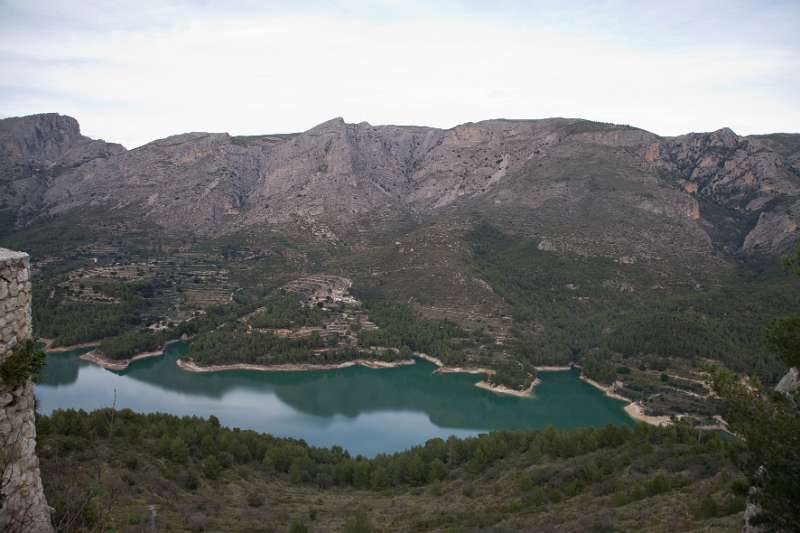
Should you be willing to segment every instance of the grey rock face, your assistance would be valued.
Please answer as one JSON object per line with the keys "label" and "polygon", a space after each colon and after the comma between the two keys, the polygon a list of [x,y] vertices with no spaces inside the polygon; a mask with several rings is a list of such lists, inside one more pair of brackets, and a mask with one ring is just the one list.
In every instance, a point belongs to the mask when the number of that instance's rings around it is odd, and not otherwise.
{"label": "grey rock face", "polygon": [[[663,228],[620,227],[589,228],[583,238],[602,243],[610,235],[633,233],[656,246],[664,240],[657,234],[667,230],[679,236],[680,244],[707,255],[712,242],[708,227],[718,223],[704,216],[703,203],[729,209],[742,237],[726,246],[739,253],[783,253],[797,239],[800,204],[799,150],[793,136],[744,138],[727,129],[666,139],[636,128],[575,119],[495,120],[465,124],[447,130],[413,126],[373,126],[367,123],[348,124],[338,117],[299,134],[235,137],[222,133],[188,133],[159,140],[131,151],[82,138],[73,119],[55,114],[2,120],[6,161],[33,160],[51,163],[49,176],[6,204],[30,214],[30,218],[85,207],[124,209],[169,231],[215,236],[247,228],[289,224],[318,228],[318,233],[332,239],[343,233],[355,232],[361,222],[403,217],[420,221],[455,211],[462,213],[500,211],[516,218],[513,224],[561,242],[559,249],[581,251],[581,236],[564,234],[564,227],[582,225],[588,205],[601,220],[638,220],[640,213]],[[617,251],[641,258],[647,251],[632,245]]]}
{"label": "grey rock face", "polygon": [[88,160],[123,152],[125,148],[120,145],[92,139],[81,135],[78,123],[74,118],[51,113],[26,117],[12,118],[0,120],[0,157],[11,160],[24,161],[43,167],[58,165],[69,166],[82,163]]}
{"label": "grey rock face", "polygon": [[796,367],[792,367],[782,378],[775,387],[775,390],[784,394],[791,394],[800,389],[800,370]]}
{"label": "grey rock face", "polygon": [[726,128],[710,133],[694,133],[660,141],[651,145],[644,159],[655,167],[681,180],[686,191],[742,214],[759,213],[758,222],[746,236],[740,250],[748,255],[757,252],[776,253],[785,252],[796,239],[800,217],[800,173],[795,163],[796,154],[790,150],[781,150],[767,139],[741,137]]}
{"label": "grey rock face", "polygon": [[121,145],[95,140],[81,135],[78,123],[74,118],[53,113],[0,120],[0,213],[5,209],[11,209],[13,217],[6,218],[13,223],[17,219],[18,211],[31,215],[41,210],[43,197],[52,176],[97,158],[103,158],[126,151]]}

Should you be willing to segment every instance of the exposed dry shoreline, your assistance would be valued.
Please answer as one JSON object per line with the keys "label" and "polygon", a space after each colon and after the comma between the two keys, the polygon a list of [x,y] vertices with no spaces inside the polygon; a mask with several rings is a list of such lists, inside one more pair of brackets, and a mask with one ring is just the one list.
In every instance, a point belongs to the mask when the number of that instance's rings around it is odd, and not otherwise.
{"label": "exposed dry shoreline", "polygon": [[627,414],[635,420],[652,425],[661,427],[671,425],[673,422],[670,416],[653,416],[644,414],[644,408],[640,402],[634,401],[617,393],[614,385],[606,386],[581,374],[580,379],[604,392],[609,397],[623,401],[628,402],[624,409]]}
{"label": "exposed dry shoreline", "polygon": [[161,356],[169,345],[185,339],[174,339],[167,341],[161,349],[149,352],[141,352],[128,359],[116,360],[107,359],[95,350],[86,353],[80,356],[80,359],[91,362],[109,370],[118,371],[126,369],[131,363],[135,361],[152,357]]}
{"label": "exposed dry shoreline", "polygon": [[[448,367],[439,359],[433,356],[420,352],[415,352],[414,355],[430,362],[438,367],[433,373],[453,373],[482,374],[488,376],[493,376],[496,372],[492,369],[477,367]],[[535,378],[527,388],[523,390],[514,389],[501,385],[497,385],[484,380],[475,383],[473,386],[499,394],[511,395],[518,397],[531,397],[537,385],[541,383],[541,379]]]}
{"label": "exposed dry shoreline", "polygon": [[415,364],[414,359],[403,360],[388,362],[375,360],[361,359],[333,364],[293,364],[263,365],[240,363],[225,365],[217,365],[201,366],[196,364],[190,359],[179,358],[176,362],[177,366],[183,370],[191,372],[200,373],[236,370],[245,370],[275,372],[298,371],[331,370],[346,368],[358,365],[373,369],[393,368]]}
{"label": "exposed dry shoreline", "polygon": [[672,419],[668,416],[653,416],[644,414],[644,409],[640,402],[630,402],[624,409],[627,414],[636,420],[656,426],[662,427],[672,425]]}
{"label": "exposed dry shoreline", "polygon": [[45,351],[53,353],[60,353],[77,349],[90,347],[94,347],[98,346],[99,342],[89,342],[60,347],[52,347],[52,343],[54,342],[54,339],[43,338],[41,339],[45,345]]}
{"label": "exposed dry shoreline", "polygon": [[119,371],[127,368],[131,362],[143,359],[162,355],[164,350],[163,349],[155,351],[140,353],[130,358],[117,361],[108,359],[104,357],[96,351],[92,351],[81,355],[80,359],[91,362],[109,370]]}
{"label": "exposed dry shoreline", "polygon": [[477,374],[494,375],[495,371],[491,369],[479,367],[448,367],[439,359],[433,356],[420,352],[414,352],[414,355],[420,358],[432,363],[438,367],[433,373],[458,373]]}
{"label": "exposed dry shoreline", "polygon": [[[276,372],[299,371],[319,371],[340,369],[358,365],[373,369],[393,368],[415,364],[415,360],[411,359],[389,362],[364,359],[328,364],[293,364],[263,365],[240,363],[225,365],[200,366],[189,359],[180,358],[176,362],[178,367],[188,372],[201,373],[235,370],[246,370]],[[628,403],[623,410],[635,420],[658,426],[672,425],[672,419],[667,416],[653,416],[645,414],[643,406],[615,392],[614,386],[606,386],[581,374],[580,379],[602,391],[608,396]],[[179,340],[173,340],[167,342],[161,350],[140,353],[128,359],[116,361],[107,359],[95,351],[80,355],[81,359],[91,362],[109,370],[118,371],[126,369],[132,362],[143,359],[162,355],[168,345]],[[438,367],[433,373],[457,373],[495,375],[495,370],[479,367],[447,367],[439,358],[420,352],[414,352],[415,356],[430,362]],[[476,382],[474,386],[491,392],[519,397],[532,397],[535,387],[543,382],[537,376],[526,389],[520,390],[494,384],[484,380]],[[65,347],[47,350],[51,352],[62,352],[84,347],[97,347],[98,343],[84,343]],[[574,366],[537,366],[535,370],[544,372],[557,371],[570,371]],[[44,339],[46,345],[52,344],[52,339]]]}
{"label": "exposed dry shoreline", "polygon": [[604,385],[596,381],[589,378],[582,374],[580,377],[581,380],[601,390],[608,396],[612,398],[631,403],[633,401],[617,393],[616,393],[614,385]]}
{"label": "exposed dry shoreline", "polygon": [[543,382],[537,377],[531,383],[527,389],[521,390],[514,389],[500,385],[495,385],[483,380],[475,383],[476,387],[500,394],[510,395],[520,397],[528,397],[532,396],[536,386]]}
{"label": "exposed dry shoreline", "polygon": [[[373,369],[392,368],[415,364],[415,360],[411,359],[389,362],[365,359],[360,359],[341,363],[323,364],[290,364],[264,365],[241,363],[202,366],[195,363],[189,358],[181,358],[176,361],[177,366],[183,370],[190,372],[201,373],[237,370],[245,370],[275,372],[292,371],[319,371],[340,369],[358,365]],[[439,359],[424,353],[415,353],[414,355],[435,364],[438,368],[433,372],[438,373],[459,373],[493,375],[495,371],[487,368],[473,367],[447,367]],[[492,392],[520,397],[530,397],[537,385],[542,382],[536,378],[526,390],[518,390],[500,385],[495,385],[483,380],[476,382],[475,386]]]}

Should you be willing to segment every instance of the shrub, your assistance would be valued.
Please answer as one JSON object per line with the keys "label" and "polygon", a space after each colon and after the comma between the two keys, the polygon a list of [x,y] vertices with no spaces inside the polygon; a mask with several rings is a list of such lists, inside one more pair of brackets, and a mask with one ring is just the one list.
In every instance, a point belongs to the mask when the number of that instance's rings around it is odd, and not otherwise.
{"label": "shrub", "polygon": [[46,355],[41,343],[30,338],[18,343],[12,350],[12,354],[0,365],[0,381],[5,384],[13,388],[20,384],[29,377],[37,381],[41,370],[44,365]]}
{"label": "shrub", "polygon": [[222,471],[222,466],[214,455],[210,455],[204,460],[203,465],[203,472],[206,478],[211,479],[217,479]]}

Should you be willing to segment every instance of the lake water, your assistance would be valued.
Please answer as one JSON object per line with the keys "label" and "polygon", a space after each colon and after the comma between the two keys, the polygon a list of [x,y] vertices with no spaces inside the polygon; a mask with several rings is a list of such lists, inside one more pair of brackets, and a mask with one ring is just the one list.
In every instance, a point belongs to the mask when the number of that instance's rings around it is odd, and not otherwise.
{"label": "lake water", "polygon": [[137,361],[121,372],[113,372],[79,359],[79,355],[87,350],[49,354],[42,380],[35,388],[40,412],[47,414],[58,408],[81,408],[88,410],[112,406],[116,390],[116,406],[142,412],[164,412],[180,415],[217,416],[224,425],[303,439],[312,445],[323,446],[341,445],[352,453],[373,456],[378,453],[400,451],[435,437],[468,436],[493,430],[544,428],[550,425],[560,429],[615,424],[633,425],[634,421],[623,411],[624,403],[607,397],[600,391],[580,380],[577,371],[539,373],[543,381],[532,398],[502,396],[473,386],[480,376],[463,374],[434,374],[435,365],[421,360],[410,366],[377,370],[355,367],[332,371],[283,372],[232,371],[209,373],[191,373],[180,370],[175,364],[176,359],[188,351],[184,343],[169,345],[164,356]]}

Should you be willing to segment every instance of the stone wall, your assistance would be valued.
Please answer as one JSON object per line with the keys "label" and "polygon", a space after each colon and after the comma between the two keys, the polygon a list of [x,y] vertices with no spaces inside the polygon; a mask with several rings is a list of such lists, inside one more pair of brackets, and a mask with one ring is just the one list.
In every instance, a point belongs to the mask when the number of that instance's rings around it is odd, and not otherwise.
{"label": "stone wall", "polygon": [[[10,532],[51,532],[50,510],[45,500],[36,453],[33,386],[29,378],[18,385],[0,382],[0,516],[0,530]],[[31,336],[31,284],[29,278],[29,259],[27,254],[0,248],[0,365],[10,357],[16,345]]]}

